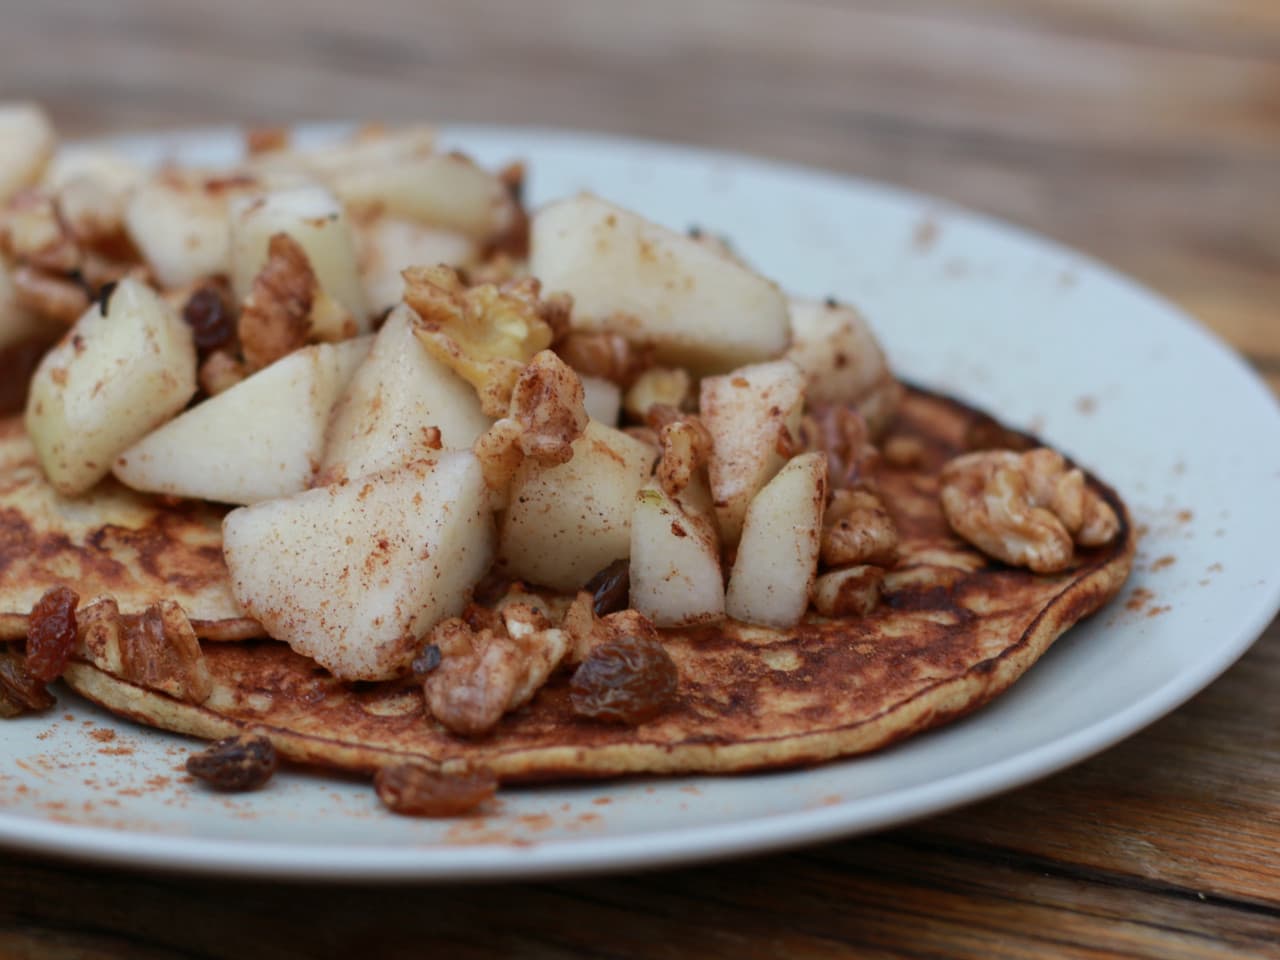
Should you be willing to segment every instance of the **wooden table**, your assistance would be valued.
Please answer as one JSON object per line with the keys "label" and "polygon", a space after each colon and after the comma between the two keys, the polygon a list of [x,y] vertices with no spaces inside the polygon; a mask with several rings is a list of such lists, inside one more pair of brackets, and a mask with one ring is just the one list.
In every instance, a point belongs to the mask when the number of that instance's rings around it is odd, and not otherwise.
{"label": "wooden table", "polygon": [[[73,135],[142,127],[330,118],[441,119],[576,126],[735,148],[893,181],[1020,222],[1108,260],[1172,297],[1243,351],[1276,388],[1280,378],[1280,5],[1270,0],[656,0],[639,3],[568,0],[503,4],[462,0],[230,0],[197,6],[152,0],[6,0],[0,15],[0,93],[42,100]],[[375,889],[287,886],[151,877],[5,855],[0,873],[0,957],[323,956],[544,956],[1280,957],[1280,627],[1275,623],[1241,663],[1187,706],[1108,753],[1025,790],[886,834],[731,864],[624,877],[524,885]]]}

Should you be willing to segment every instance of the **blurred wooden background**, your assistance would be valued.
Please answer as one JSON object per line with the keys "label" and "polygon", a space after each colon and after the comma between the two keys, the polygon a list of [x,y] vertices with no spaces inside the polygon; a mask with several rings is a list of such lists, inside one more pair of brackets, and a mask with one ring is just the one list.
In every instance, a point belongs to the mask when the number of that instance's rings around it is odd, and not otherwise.
{"label": "blurred wooden background", "polygon": [[[259,124],[312,119],[458,120],[586,128],[731,148],[886,180],[1009,219],[1105,259],[1173,298],[1236,345],[1280,389],[1280,6],[1276,0],[540,0],[223,0],[219,4],[134,0],[0,0],[0,97],[41,100],[69,135],[226,122]],[[155,880],[7,856],[0,877],[0,956],[127,956],[413,956],[435,943],[449,955],[588,956],[1280,956],[1280,631],[1275,624],[1244,661],[1189,705],[1116,750],[1027,790],[887,835],[731,865],[600,881],[482,888],[306,891],[217,882]]]}

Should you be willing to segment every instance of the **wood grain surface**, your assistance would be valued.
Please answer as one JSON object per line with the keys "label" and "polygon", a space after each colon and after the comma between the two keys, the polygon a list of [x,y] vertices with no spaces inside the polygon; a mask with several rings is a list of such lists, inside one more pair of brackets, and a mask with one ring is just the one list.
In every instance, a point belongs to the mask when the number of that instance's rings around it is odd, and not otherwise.
{"label": "wood grain surface", "polygon": [[[500,3],[489,0],[224,0],[216,5],[150,0],[5,0],[0,5],[0,97],[42,100],[69,135],[143,128],[324,119],[455,120],[570,126],[733,148],[898,183],[1015,221],[1092,253],[1162,291],[1233,343],[1280,390],[1280,5],[1272,0],[552,0]],[[1131,740],[1074,769],[1000,798],[882,835],[723,865],[590,880],[518,885],[372,888],[316,887],[153,877],[0,853],[0,957],[713,957],[1280,957],[1280,627],[1275,623],[1242,661],[1192,702]]]}

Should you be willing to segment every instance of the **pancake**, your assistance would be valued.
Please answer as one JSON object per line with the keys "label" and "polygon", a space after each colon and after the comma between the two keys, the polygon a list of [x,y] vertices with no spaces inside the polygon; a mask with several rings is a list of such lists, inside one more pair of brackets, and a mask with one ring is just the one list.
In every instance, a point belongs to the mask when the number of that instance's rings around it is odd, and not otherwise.
{"label": "pancake", "polygon": [[214,693],[202,706],[184,703],[115,678],[83,662],[72,663],[63,678],[73,689],[108,709],[136,721],[203,738],[218,738],[251,728],[268,735],[284,757],[309,764],[365,772],[409,759],[435,765],[459,758],[488,766],[505,782],[638,774],[727,773],[806,764],[869,751],[964,715],[1006,690],[1071,626],[1098,609],[1118,592],[1131,567],[1136,540],[1124,506],[1114,492],[1091,476],[1087,481],[1117,510],[1121,532],[1108,547],[1077,551],[1072,567],[1055,575],[1038,575],[991,560],[952,535],[938,503],[939,473],[944,462],[965,450],[966,437],[976,428],[990,431],[990,418],[958,402],[918,389],[909,389],[890,434],[914,440],[920,455],[910,467],[886,465],[879,474],[880,489],[902,535],[899,565],[886,577],[883,602],[867,617],[831,621],[811,614],[794,629],[780,632],[728,622],[709,627],[663,631],[663,639],[680,672],[678,701],[659,717],[636,727],[614,726],[574,716],[566,673],[557,674],[527,705],[507,715],[491,733],[475,739],[456,736],[426,716],[421,688],[412,681],[346,684],[278,642],[203,645]]}
{"label": "pancake", "polygon": [[198,635],[210,639],[226,640],[263,635],[257,623],[242,616],[232,594],[221,548],[221,511],[197,502],[173,505],[130,491],[109,478],[81,497],[70,499],[59,496],[45,478],[19,416],[0,420],[0,641],[25,638],[28,612],[50,586],[66,583],[86,602],[98,596],[113,596],[124,613],[137,613],[160,599],[174,600],[183,606]]}

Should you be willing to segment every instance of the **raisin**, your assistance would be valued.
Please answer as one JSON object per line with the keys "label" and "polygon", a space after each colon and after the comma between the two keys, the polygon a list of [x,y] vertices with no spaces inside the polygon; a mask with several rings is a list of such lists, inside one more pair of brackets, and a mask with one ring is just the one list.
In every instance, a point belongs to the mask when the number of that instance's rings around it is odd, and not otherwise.
{"label": "raisin", "polygon": [[412,661],[411,668],[414,675],[420,677],[430,673],[440,666],[442,656],[439,646],[433,643],[426,646],[418,657]]}
{"label": "raisin", "polygon": [[46,683],[58,678],[62,673],[73,651],[77,634],[76,609],[79,597],[75,592],[63,585],[47,590],[33,607],[29,619],[26,646],[26,666],[33,678]]}
{"label": "raisin", "polygon": [[262,786],[272,777],[278,766],[278,756],[272,742],[265,736],[246,734],[217,741],[205,750],[188,758],[186,768],[191,775],[205,782],[214,789],[229,792],[239,792],[253,790]]}
{"label": "raisin", "polygon": [[405,763],[381,768],[374,777],[375,789],[381,801],[393,812],[404,815],[431,817],[445,817],[463,814],[473,810],[496,793],[498,780],[492,771],[484,767],[470,768],[456,774],[445,773],[416,763]]}
{"label": "raisin", "polygon": [[211,282],[199,288],[188,299],[183,310],[183,320],[192,329],[195,346],[202,352],[212,350],[225,345],[230,342],[235,331],[235,324],[221,290]]}
{"label": "raisin", "polygon": [[593,609],[596,616],[604,616],[627,608],[629,604],[629,561],[621,558],[600,571],[587,582],[585,589],[593,594]]}
{"label": "raisin", "polygon": [[509,592],[513,582],[510,577],[491,569],[473,588],[472,597],[474,603],[485,606],[494,604]]}
{"label": "raisin", "polygon": [[653,639],[631,635],[625,635],[596,646],[577,669],[571,680],[571,701],[574,712],[580,716],[626,724],[638,724],[658,714],[674,700],[678,683],[678,668],[661,643]]}
{"label": "raisin", "polygon": [[23,658],[15,651],[0,648],[0,717],[11,718],[30,712],[46,710],[55,704],[55,699],[45,688],[45,684],[32,676]]}

